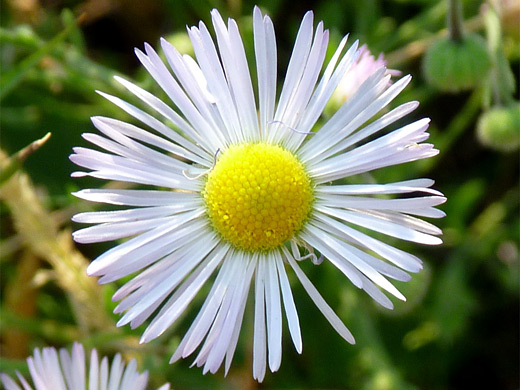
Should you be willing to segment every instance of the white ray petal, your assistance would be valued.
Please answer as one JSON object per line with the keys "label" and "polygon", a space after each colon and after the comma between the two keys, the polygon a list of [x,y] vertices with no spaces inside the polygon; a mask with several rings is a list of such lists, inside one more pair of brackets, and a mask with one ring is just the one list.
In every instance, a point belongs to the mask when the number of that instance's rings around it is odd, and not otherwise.
{"label": "white ray petal", "polygon": [[100,385],[99,390],[107,390],[108,388],[108,379],[109,375],[108,360],[105,356],[101,361],[100,370]]}
{"label": "white ray petal", "polygon": [[[319,245],[319,248],[313,245],[315,238],[311,237],[311,242],[307,242],[316,249],[323,255],[337,268],[358,288],[363,288],[361,273],[359,269],[353,264],[343,259],[342,256],[332,250],[329,246],[323,245]],[[304,239],[306,232],[315,232],[315,228],[309,225],[304,228],[304,231],[299,234]]]}
{"label": "white ray petal", "polygon": [[[98,91],[96,92],[113,103],[138,120],[150,127],[154,130],[194,153],[206,158],[208,162],[212,162],[212,157],[213,151],[219,146],[208,148],[211,153],[207,151],[200,152],[200,148],[194,146],[193,143],[170,128],[160,121],[144,111],[125,101],[117,97]],[[195,130],[183,119],[179,117],[177,121],[173,124],[187,134],[194,134]],[[196,135],[194,138],[197,139]]]}
{"label": "white ray petal", "polygon": [[[304,161],[309,161],[320,151],[325,151],[333,146],[347,136],[350,132],[349,124],[357,118],[365,118],[362,114],[366,107],[378,97],[384,90],[388,84],[389,76],[385,76],[385,68],[380,68],[369,77],[358,90],[353,97],[346,102],[320,129],[320,130],[302,146],[299,153]],[[309,154],[312,149],[313,153]]]}
{"label": "white ray petal", "polygon": [[122,374],[123,374],[124,364],[122,361],[121,355],[119,353],[115,355],[110,368],[110,372],[108,384],[108,390],[118,390]]}
{"label": "white ray petal", "polygon": [[[392,146],[387,148],[381,147],[376,151],[366,156],[360,156],[356,153],[347,157],[352,161],[346,162],[349,166],[342,170],[337,170],[314,176],[315,183],[319,184],[353,176],[358,174],[370,172],[382,168],[405,163],[436,156],[439,152],[430,144],[419,144],[411,143]],[[355,149],[350,152],[355,152]]]}
{"label": "white ray petal", "polygon": [[287,105],[297,86],[305,67],[311,46],[313,29],[313,13],[310,11],[305,14],[300,26],[288,66],[285,79],[279,100],[275,118],[278,118],[285,110]]}
{"label": "white ray petal", "polygon": [[371,298],[384,307],[390,310],[392,310],[394,307],[393,303],[372,281],[363,275],[362,274],[363,282],[363,289]]}
{"label": "white ray petal", "polygon": [[180,192],[157,190],[138,190],[116,189],[87,189],[71,193],[76,197],[93,202],[99,202],[108,204],[130,206],[140,207],[153,206],[167,206],[187,203],[189,204],[201,198],[199,194],[187,192]]}
{"label": "white ray petal", "polygon": [[[8,376],[6,374],[0,373],[0,379],[3,385],[5,386],[6,390],[23,390],[16,384],[17,383],[13,380]],[[30,388],[31,390],[33,389],[31,388]]]}
{"label": "white ray petal", "polygon": [[189,148],[183,146],[145,130],[131,124],[110,118],[97,116],[91,118],[94,125],[99,131],[117,141],[124,138],[130,138],[161,149],[166,152],[171,153],[181,158],[189,160],[207,167],[211,166],[211,157],[207,152],[192,144],[185,138],[180,136],[173,130],[169,128],[169,135],[175,134],[175,140],[179,137],[183,140],[183,144],[189,145]]}
{"label": "white ray petal", "polygon": [[393,247],[357,230],[350,227],[345,224],[335,220],[320,212],[315,212],[312,218],[323,222],[327,225],[329,229],[333,229],[340,236],[356,244],[374,252],[384,258],[407,271],[416,273],[422,269],[422,262],[417,257]]}
{"label": "white ray petal", "polygon": [[383,261],[359,249],[354,246],[350,246],[350,250],[367,264],[381,274],[396,280],[400,281],[407,282],[411,280],[411,276],[407,273],[394,266]]}
{"label": "white ray petal", "polygon": [[[28,383],[22,376],[19,372],[16,372],[18,378],[23,387],[24,390],[33,390],[31,386]],[[1,375],[3,375],[4,374],[0,374]],[[8,389],[6,390],[11,390],[9,389]]]}
{"label": "white ray petal", "polygon": [[225,374],[226,376],[230,368],[233,356],[236,348],[241,327],[247,299],[249,292],[253,274],[256,269],[257,265],[257,255],[251,256],[245,278],[246,284],[244,284],[244,288],[242,290],[242,294],[240,304],[240,310],[237,317],[237,321],[233,328],[233,333],[226,352],[225,361]]}
{"label": "white ray petal", "polygon": [[147,342],[159,336],[175,321],[176,321],[211,275],[224,258],[226,253],[229,249],[228,246],[221,245],[215,249],[213,254],[207,257],[205,261],[197,267],[197,271],[191,274],[190,276],[168,301],[144,332],[141,338],[141,342]]}
{"label": "white ray petal", "polygon": [[193,103],[188,97],[168,70],[156,52],[150,45],[145,43],[145,50],[146,54],[136,48],[135,52],[142,64],[180,110],[187,119],[192,125],[195,132],[188,133],[191,137],[206,146],[206,150],[215,150],[223,144],[224,137],[220,128],[213,128],[195,107]]}
{"label": "white ray petal", "polygon": [[395,122],[416,109],[420,103],[413,101],[402,104],[390,111],[355,133],[344,139],[326,152],[320,154],[313,162],[316,163],[347,149],[386,128]]}
{"label": "white ray petal", "polygon": [[128,364],[125,369],[121,380],[119,389],[123,389],[138,388],[145,387],[148,380],[148,373],[144,372],[142,375],[137,372],[137,363],[135,359],[132,359]]}
{"label": "white ray petal", "polygon": [[352,223],[387,235],[405,240],[430,245],[438,245],[443,242],[440,238],[414,230],[414,226],[409,226],[401,224],[356,211],[351,211],[320,206],[319,205],[315,208],[321,212],[340,219],[346,222]]}
{"label": "white ray petal", "polygon": [[[196,57],[207,82],[209,91],[214,97],[221,116],[226,126],[227,141],[235,143],[241,140],[240,135],[241,129],[238,114],[232,97],[231,92],[226,80],[222,66],[212,39],[205,25],[201,21],[199,28],[193,27],[188,29],[188,33],[191,40]],[[227,146],[224,143],[221,147]]]}
{"label": "white ray petal", "polygon": [[203,116],[212,123],[219,127],[224,125],[222,119],[216,106],[217,102],[212,94],[208,91],[208,81],[196,61],[190,55],[181,55],[176,48],[163,38],[161,38],[161,44],[163,51],[170,66],[184,89]]}
{"label": "white ray petal", "polygon": [[227,29],[217,10],[213,10],[211,13],[219,47],[221,58],[225,71],[228,84],[233,95],[240,121],[243,139],[248,140],[254,140],[259,135],[256,108],[251,79],[243,45],[236,23],[233,19],[229,19]]}
{"label": "white ray petal", "polygon": [[324,193],[348,195],[379,194],[395,194],[415,192],[424,192],[439,196],[443,196],[442,193],[434,189],[430,188],[434,183],[434,181],[430,179],[415,179],[406,181],[384,184],[360,184],[338,185],[317,185],[315,190],[317,194]]}
{"label": "white ray petal", "polygon": [[[403,145],[420,142],[418,138],[424,138],[430,122],[430,118],[423,118],[393,131],[366,144],[358,147],[352,151],[343,154],[343,156],[347,156],[354,152],[362,156],[372,154],[382,147],[389,148],[396,145]],[[330,161],[335,158],[332,158],[325,161]]]}
{"label": "white ray petal", "polygon": [[76,342],[73,345],[71,355],[72,363],[71,368],[72,378],[72,384],[71,388],[85,390],[86,377],[85,356],[85,352],[83,346]]}
{"label": "white ray petal", "polygon": [[172,232],[162,236],[153,242],[145,245],[143,247],[122,256],[119,261],[105,268],[103,276],[98,279],[98,283],[103,284],[125,277],[150,265],[182,248],[194,239],[201,239],[208,235],[211,236],[212,232],[208,226],[207,221],[196,219],[185,224],[181,227]]}
{"label": "white ray petal", "polygon": [[[338,240],[330,234],[313,225],[308,225],[302,234],[302,238],[323,254],[337,267],[341,270],[348,262],[362,273],[379,285],[400,299],[406,300],[404,296],[389,282],[380,274],[374,269],[353,253],[352,247],[344,242]],[[361,276],[361,288],[363,288]]]}
{"label": "white ray petal", "polygon": [[268,123],[273,120],[276,95],[277,64],[276,41],[274,35],[274,28],[271,19],[267,16],[262,17],[262,13],[256,5],[253,14],[253,29],[254,35],[255,57],[257,66],[259,114],[260,129],[262,138],[266,137],[268,129]]}
{"label": "white ray petal", "polygon": [[201,200],[195,198],[191,203],[182,203],[166,206],[148,207],[111,211],[106,211],[86,212],[78,214],[72,217],[72,221],[80,223],[102,223],[109,222],[113,223],[152,219],[168,216],[192,210],[203,206]]}
{"label": "white ray petal", "polygon": [[[219,271],[216,279],[202,307],[170,360],[170,364],[181,358],[185,358],[193,353],[193,352],[200,344],[209,330],[216,316],[231,280],[233,275],[230,271],[233,261],[224,261]],[[233,252],[227,255],[232,256]]]}
{"label": "white ray petal", "polygon": [[[352,254],[381,274],[385,275],[397,280],[404,281],[408,281],[411,279],[410,275],[403,271],[361,250],[355,246],[344,243]],[[314,227],[321,229],[324,233],[329,232],[340,238],[345,239],[350,243],[353,243],[353,240],[341,230],[336,227],[340,223],[332,220],[336,224],[329,224],[321,222],[316,219],[321,219],[317,216],[314,216],[312,223]],[[320,218],[326,220],[328,218]]]}
{"label": "white ray petal", "polygon": [[[291,99],[282,116],[277,118],[288,125],[299,128],[301,120],[303,116],[308,103],[315,89],[317,80],[322,67],[325,56],[328,43],[329,34],[328,29],[324,31],[322,22],[320,22],[316,28],[314,39],[311,48],[304,71]],[[288,136],[286,143],[287,147],[291,150],[295,150],[300,141],[307,136],[299,132],[292,131]]]}
{"label": "white ray petal", "polygon": [[159,227],[164,226],[174,221],[175,216],[171,217],[166,217],[149,219],[145,220],[118,222],[114,223],[104,223],[78,230],[73,233],[73,240],[83,244],[90,243],[112,241],[130,236],[134,236]]}
{"label": "white ray petal", "polygon": [[[159,283],[183,267],[185,262],[191,262],[193,257],[193,247],[198,246],[205,251],[209,251],[214,245],[216,233],[209,231],[204,231],[195,232],[175,250],[138,274],[131,280],[127,282],[116,291],[112,297],[113,302],[122,300],[114,310],[114,313],[120,313],[124,311],[138,303],[142,297],[150,291]],[[195,261],[200,262],[201,258]]]}
{"label": "white ray petal", "polygon": [[179,265],[175,271],[171,270],[161,278],[153,281],[153,288],[149,289],[145,294],[139,294],[139,299],[118,322],[118,326],[124,325],[134,320],[139,315],[151,307],[156,308],[182,281],[194,268],[200,264],[204,259],[215,247],[219,241],[214,237],[206,236],[203,246],[200,242],[192,242],[184,247],[184,253],[177,255],[180,257],[177,261]]}
{"label": "white ray petal", "polygon": [[99,380],[99,360],[98,356],[97,351],[96,349],[92,349],[91,355],[90,358],[89,379],[88,384],[89,382],[89,390],[98,390]]}
{"label": "white ray petal", "polygon": [[281,252],[275,251],[275,260],[281,288],[283,301],[289,329],[296,351],[301,354],[302,350],[302,341],[299,320],[291,289],[289,282],[280,253]]}
{"label": "white ray petal", "polygon": [[51,348],[46,348],[41,352],[35,348],[33,357],[29,357],[27,361],[30,373],[36,388],[43,388],[50,387],[57,390],[66,390],[66,386],[60,369],[57,351]]}
{"label": "white ray petal", "polygon": [[419,197],[400,199],[393,199],[375,198],[356,196],[329,194],[317,194],[317,201],[331,207],[350,209],[388,210],[412,214],[422,213],[431,208],[439,205],[445,202],[447,198],[439,196]]}
{"label": "white ray petal", "polygon": [[442,235],[441,229],[434,225],[428,222],[413,216],[408,215],[397,212],[392,211],[376,210],[371,210],[367,209],[365,210],[359,210],[357,211],[365,215],[369,215],[383,220],[388,221],[405,226],[409,227],[423,233],[433,235]]}
{"label": "white ray petal", "polygon": [[142,145],[116,132],[113,132],[113,136],[118,139],[118,143],[97,134],[85,133],[82,134],[82,138],[111,153],[128,159],[150,164],[157,166],[162,166],[163,169],[171,169],[178,172],[189,169],[190,165],[176,158],[164,154]]}
{"label": "white ray petal", "polygon": [[192,365],[196,365],[200,367],[204,365],[203,373],[205,374],[209,371],[213,373],[217,371],[221,364],[227,347],[227,341],[226,337],[222,338],[220,336],[224,330],[225,322],[233,309],[233,303],[241,278],[245,272],[244,257],[242,253],[235,253],[237,262],[232,261],[230,266],[228,283],[226,287],[226,291],[221,302],[213,322],[212,323],[203,345]]}
{"label": "white ray petal", "polygon": [[430,120],[426,118],[403,127],[377,139],[354,149],[334,157],[329,158],[313,166],[310,170],[310,174],[315,178],[318,183],[325,181],[331,181],[351,175],[401,163],[428,157],[437,153],[434,149],[432,152],[432,145],[424,144],[416,144],[429,136],[426,132]]}
{"label": "white ray petal", "polygon": [[[303,116],[299,129],[302,133],[306,133],[310,132],[320,116],[336,88],[345,74],[358,57],[358,41],[355,41],[342,58],[337,68],[333,69],[345,43],[346,45],[347,35],[341,42],[336,52],[328,65],[305,110]],[[294,148],[298,150],[304,139],[302,136],[301,139],[295,144]],[[332,76],[329,74],[334,70]]]}
{"label": "white ray petal", "polygon": [[[207,150],[211,150],[211,145],[195,130],[200,123],[197,120],[191,121],[191,126],[187,126],[183,118],[169,106],[161,100],[152,94],[119,76],[114,76],[115,80],[121,84],[132,93],[166,119],[170,121],[176,126],[184,130],[188,130],[187,134],[196,142],[204,145]],[[174,79],[169,74],[169,78],[164,72],[164,77],[160,77],[157,75],[160,71],[151,64],[152,60],[139,50],[136,48],[136,53],[141,62],[147,67],[147,70],[154,69],[154,73],[150,73],[160,85],[160,83],[164,78],[170,81]],[[187,97],[182,98],[179,93],[178,100],[173,102],[177,105],[177,102],[186,100],[189,101]],[[195,111],[188,102],[187,104],[195,113]],[[167,71],[165,67],[161,70],[166,73]],[[181,107],[186,106],[181,103]],[[192,115],[198,116],[196,113]]]}
{"label": "white ray petal", "polygon": [[176,173],[144,162],[133,161],[123,157],[104,153],[84,148],[76,147],[73,154],[69,157],[72,162],[79,166],[92,170],[92,172],[86,173],[73,173],[72,177],[85,176],[89,176],[107,179],[138,183],[140,184],[151,185],[187,190],[191,191],[199,189],[200,185],[196,180],[189,180],[180,172]]}
{"label": "white ray petal", "polygon": [[266,311],[268,343],[268,356],[269,366],[272,372],[277,371],[281,363],[282,333],[282,317],[280,299],[280,291],[277,272],[274,258],[272,258],[267,254],[264,260],[267,269],[265,281],[266,305]]}
{"label": "white ray petal", "polygon": [[265,375],[267,363],[267,347],[265,315],[265,289],[266,269],[264,259],[260,258],[257,266],[255,278],[255,304],[254,327],[253,356],[253,378],[259,382],[263,381]]}
{"label": "white ray petal", "polygon": [[180,248],[169,254],[148,267],[118,289],[112,297],[113,302],[121,301],[114,310],[114,313],[120,313],[126,310],[138,302],[142,296],[154,288],[155,284],[167,277],[170,273],[175,272],[182,266],[183,256],[188,249],[191,249],[191,245],[198,240],[206,238],[207,232],[200,234],[194,234],[193,239]]}
{"label": "white ray petal", "polygon": [[333,146],[327,148],[327,150],[314,148],[313,150],[309,150],[309,155],[314,157],[306,163],[316,164],[345,150],[355,144],[364,140],[370,136],[387,127],[411,112],[417,108],[419,104],[418,102],[407,102],[395,108],[394,109],[378,118],[368,125],[357,131],[353,134],[337,143]]}
{"label": "white ray petal", "polygon": [[[132,139],[132,135],[140,136],[140,132],[144,130],[129,125],[125,126],[118,123],[105,121],[99,118],[92,118],[92,122],[102,133],[111,138],[114,142],[110,141],[105,138],[98,135],[90,134],[82,134],[83,138],[113,153],[139,160],[149,161],[153,161],[168,167],[174,167],[180,170],[186,169],[189,165],[182,159],[187,159],[200,162],[206,167],[205,161],[195,154],[181,147],[159,137],[151,140],[151,141],[175,155],[173,157],[166,154],[162,151],[158,151]],[[140,137],[146,140],[149,140],[145,137]]]}
{"label": "white ray petal", "polygon": [[[205,364],[204,370],[214,373],[217,371],[221,364],[230,347],[231,340],[235,331],[239,314],[244,311],[242,309],[245,293],[249,290],[249,286],[254,269],[251,265],[251,260],[245,253],[237,259],[237,263],[240,267],[238,276],[235,280],[233,291],[229,290],[230,300],[229,307],[224,311],[222,306],[221,311],[223,315],[223,319],[221,327],[217,328],[215,333],[215,340],[208,354]],[[216,319],[214,326],[218,323]],[[211,333],[208,337],[210,339]]]}
{"label": "white ray petal", "polygon": [[[171,233],[177,230],[182,231],[181,226],[186,227],[187,222],[200,216],[205,211],[199,210],[197,211],[185,213],[181,216],[175,218],[175,223],[171,223],[166,227],[160,227],[142,234],[123,243],[109,250],[94,260],[87,269],[88,275],[98,275],[111,269],[111,267],[121,267],[122,264],[117,264],[123,256],[131,254],[133,258],[139,258],[138,253],[146,253],[150,251],[151,247],[146,246],[154,244],[154,250],[158,247],[162,247],[159,241],[162,238],[167,237],[169,244],[172,237]],[[195,223],[200,226],[200,221],[195,221]],[[142,263],[143,259],[137,260]]]}
{"label": "white ray petal", "polygon": [[[71,388],[72,384],[73,384],[73,380],[71,376],[72,362],[71,356],[69,355],[68,351],[64,349],[59,349],[58,354],[59,358],[58,358],[61,374],[65,382],[67,388]],[[80,386],[80,388],[84,387],[84,380],[83,382],[83,386]]]}
{"label": "white ray petal", "polygon": [[[375,99],[367,105],[365,109],[353,120],[344,128],[341,131],[342,135],[352,134],[357,128],[369,120],[390,103],[396,97],[401,93],[411,80],[411,76],[405,76],[390,86]],[[382,81],[390,77],[389,75],[385,75]],[[388,80],[385,84],[388,85]],[[411,107],[413,107],[413,102]]]}
{"label": "white ray petal", "polygon": [[318,308],[337,332],[342,337],[348,342],[355,345],[355,340],[350,331],[345,326],[339,317],[334,312],[319,293],[312,283],[302,271],[286,247],[282,247],[287,260],[295,272],[302,285]]}

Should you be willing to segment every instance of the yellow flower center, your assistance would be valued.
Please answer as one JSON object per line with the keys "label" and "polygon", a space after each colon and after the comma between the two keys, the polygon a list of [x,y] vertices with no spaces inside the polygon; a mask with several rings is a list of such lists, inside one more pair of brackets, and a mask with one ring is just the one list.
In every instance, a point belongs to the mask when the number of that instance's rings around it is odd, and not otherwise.
{"label": "yellow flower center", "polygon": [[302,227],[310,212],[313,199],[313,187],[302,163],[290,152],[279,146],[262,143],[233,145],[219,156],[217,163],[208,176],[203,195],[209,217],[214,227],[222,236],[236,247],[246,251],[269,250],[282,244],[293,237]]}

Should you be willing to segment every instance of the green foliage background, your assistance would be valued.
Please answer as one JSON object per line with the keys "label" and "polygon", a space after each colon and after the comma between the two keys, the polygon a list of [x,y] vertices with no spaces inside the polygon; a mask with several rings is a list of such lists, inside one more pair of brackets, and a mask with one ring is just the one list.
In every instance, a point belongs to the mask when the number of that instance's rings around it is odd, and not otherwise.
{"label": "green foliage background", "polygon": [[[0,114],[2,161],[33,141],[52,131],[52,138],[24,163],[24,167],[0,188],[0,246],[1,285],[0,324],[0,372],[28,374],[24,360],[36,346],[69,346],[75,339],[108,355],[121,351],[127,359],[137,358],[140,368],[149,370],[152,386],[170,381],[174,389],[456,389],[468,388],[519,389],[519,379],[519,159],[518,150],[507,153],[488,149],[478,142],[475,129],[478,118],[493,102],[489,78],[472,90],[448,95],[428,86],[421,73],[421,61],[429,46],[445,33],[447,2],[431,0],[345,0],[307,1],[271,0],[258,3],[273,19],[277,35],[281,70],[286,65],[301,17],[307,9],[315,10],[315,20],[324,20],[334,45],[346,33],[368,45],[374,54],[384,52],[390,68],[414,75],[412,83],[394,104],[415,99],[422,103],[412,118],[431,117],[431,140],[442,153],[433,159],[380,170],[373,175],[380,183],[428,176],[436,180],[435,187],[445,193],[449,201],[441,207],[448,217],[436,222],[444,231],[444,246],[430,248],[399,242],[392,243],[423,258],[426,268],[409,283],[396,283],[409,301],[396,302],[393,312],[380,308],[329,265],[304,267],[310,278],[355,335],[358,344],[350,346],[335,333],[296,282],[293,287],[302,326],[304,348],[302,356],[295,353],[285,329],[283,361],[279,371],[258,384],[252,380],[252,304],[248,306],[235,360],[226,379],[222,373],[203,376],[199,368],[189,368],[191,359],[169,366],[168,360],[197,310],[191,310],[179,324],[151,344],[137,344],[143,329],[116,328],[111,299],[117,283],[100,287],[84,273],[85,265],[112,245],[74,246],[70,238],[72,214],[98,207],[71,197],[70,191],[107,184],[88,179],[72,180],[69,175],[75,168],[68,158],[73,146],[86,145],[80,134],[93,131],[89,118],[97,114],[128,120],[124,113],[95,93],[97,89],[130,99],[112,78],[119,73],[162,97],[160,90],[140,66],[132,50],[147,41],[156,47],[161,35],[187,50],[184,27],[202,20],[210,25],[210,9],[217,7],[223,15],[238,19],[247,48],[251,50],[252,0],[169,0],[159,1],[1,0],[0,61]],[[520,10],[514,1],[501,1],[504,12],[500,20],[503,35],[500,51],[518,81]],[[483,14],[488,4],[473,0],[463,1],[466,29],[486,37]],[[513,91],[516,82],[510,80],[507,87]]]}

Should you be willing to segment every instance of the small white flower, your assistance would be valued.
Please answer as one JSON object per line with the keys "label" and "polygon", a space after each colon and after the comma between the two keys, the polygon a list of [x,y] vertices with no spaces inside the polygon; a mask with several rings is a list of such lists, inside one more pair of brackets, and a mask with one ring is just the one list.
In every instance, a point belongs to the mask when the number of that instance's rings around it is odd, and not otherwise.
{"label": "small white flower", "polygon": [[[217,11],[211,12],[217,45],[203,23],[188,29],[196,59],[182,55],[165,40],[160,41],[168,64],[146,43],[144,52],[136,50],[137,57],[172,101],[172,106],[122,78],[116,79],[143,102],[155,115],[113,96],[100,93],[142,123],[145,128],[108,118],[94,117],[93,123],[103,135],[87,134],[83,137],[106,152],[77,147],[70,160],[91,171],[72,174],[158,187],[162,189],[87,189],[75,194],[84,200],[128,207],[118,211],[81,213],[73,218],[75,222],[96,224],[73,233],[79,244],[131,238],[93,260],[87,271],[105,284],[134,274],[112,297],[120,302],[115,311],[124,314],[117,325],[131,324],[132,329],[151,319],[140,341],[147,342],[163,334],[184,312],[202,287],[216,274],[206,300],[170,361],[187,357],[200,347],[195,364],[213,373],[224,363],[227,373],[234,354],[251,283],[254,287],[253,377],[262,382],[268,365],[274,373],[281,365],[283,310],[296,351],[302,352],[300,325],[286,270],[292,270],[318,308],[343,338],[353,344],[354,338],[296,263],[307,258],[319,264],[315,250],[340,270],[357,287],[364,290],[384,307],[392,308],[392,303],[381,289],[402,300],[406,299],[386,278],[406,281],[423,267],[420,260],[361,231],[357,227],[424,244],[440,244],[439,229],[415,216],[438,218],[445,214],[433,207],[446,201],[427,178],[386,184],[346,184],[342,179],[373,170],[437,155],[437,151],[426,141],[429,119],[422,119],[382,135],[385,128],[417,108],[418,102],[405,103],[374,119],[410,82],[409,75],[389,86],[385,68],[374,71],[355,93],[320,129],[315,126],[336,87],[358,58],[357,42],[345,51],[346,36],[327,65],[323,68],[329,34],[321,22],[314,31],[312,11],[306,14],[301,24],[280,95],[276,97],[277,73],[277,51],[272,20],[255,7],[253,18],[257,84],[254,89],[237,23],[231,18],[226,25]],[[421,194],[429,195],[389,200],[387,194]]]}
{"label": "small white flower", "polygon": [[[99,361],[96,349],[92,349],[89,365],[86,366],[84,347],[80,344],[74,343],[71,354],[65,348],[58,351],[54,348],[35,349],[33,357],[28,357],[27,361],[33,384],[36,390],[134,390],[145,390],[148,380],[148,372],[138,373],[136,367],[136,361],[132,360],[125,368],[125,364],[122,360],[121,355],[117,354],[109,367],[108,359],[104,357]],[[0,379],[6,390],[26,390],[30,390],[34,388],[17,372],[18,379],[22,387],[6,374],[0,374]],[[169,390],[171,385],[165,384],[157,390]]]}

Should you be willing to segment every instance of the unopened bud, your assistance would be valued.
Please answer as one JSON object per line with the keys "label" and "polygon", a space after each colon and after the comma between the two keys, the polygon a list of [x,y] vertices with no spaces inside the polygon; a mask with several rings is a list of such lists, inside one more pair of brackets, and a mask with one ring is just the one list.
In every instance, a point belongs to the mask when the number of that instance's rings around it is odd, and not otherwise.
{"label": "unopened bud", "polygon": [[508,152],[513,151],[518,149],[520,145],[520,104],[516,104],[509,107],[499,107],[493,108],[480,116],[477,126],[477,135],[480,142],[484,145],[496,150]]}
{"label": "unopened bud", "polygon": [[475,34],[468,34],[458,41],[448,38],[450,37],[442,38],[432,45],[425,54],[423,65],[423,73],[428,83],[432,86],[442,91],[454,93],[465,90],[471,89],[481,84],[488,74],[491,66],[490,56],[487,50],[485,39]]}

